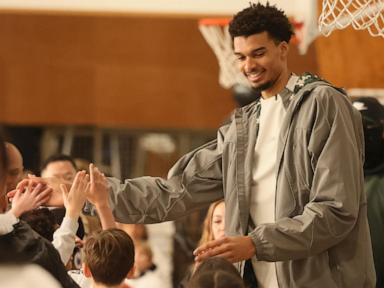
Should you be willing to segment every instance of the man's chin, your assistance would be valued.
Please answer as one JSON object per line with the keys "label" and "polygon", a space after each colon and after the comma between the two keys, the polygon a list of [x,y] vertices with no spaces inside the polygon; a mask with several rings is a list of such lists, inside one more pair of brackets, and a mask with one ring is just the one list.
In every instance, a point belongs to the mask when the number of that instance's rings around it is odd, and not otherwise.
{"label": "man's chin", "polygon": [[268,89],[272,87],[272,83],[270,82],[261,83],[257,83],[251,82],[251,87],[255,90],[260,92]]}

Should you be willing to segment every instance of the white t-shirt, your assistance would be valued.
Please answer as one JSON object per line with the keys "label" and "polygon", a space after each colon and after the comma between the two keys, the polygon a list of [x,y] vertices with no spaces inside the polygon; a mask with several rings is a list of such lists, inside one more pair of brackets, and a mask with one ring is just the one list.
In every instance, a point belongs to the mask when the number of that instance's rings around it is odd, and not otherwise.
{"label": "white t-shirt", "polygon": [[[273,223],[275,220],[275,197],[276,175],[275,170],[277,151],[277,146],[281,125],[286,114],[281,97],[278,95],[273,97],[265,99],[261,99],[261,109],[259,121],[259,130],[255,149],[253,171],[253,177],[250,200],[250,215],[255,225],[263,223]],[[259,287],[278,288],[278,284],[276,276],[275,263],[271,262],[259,261],[254,257],[252,260],[253,267],[257,278]]]}

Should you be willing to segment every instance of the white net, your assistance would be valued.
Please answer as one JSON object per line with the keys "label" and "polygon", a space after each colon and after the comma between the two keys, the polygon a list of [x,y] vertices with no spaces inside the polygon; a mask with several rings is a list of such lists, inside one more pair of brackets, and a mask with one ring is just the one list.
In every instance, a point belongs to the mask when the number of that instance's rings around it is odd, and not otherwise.
{"label": "white net", "polygon": [[208,25],[200,24],[199,29],[205,39],[212,49],[216,56],[219,64],[220,70],[219,81],[220,85],[226,89],[230,89],[236,84],[240,84],[245,86],[249,86],[248,82],[244,75],[240,72],[236,64],[237,59],[233,53],[231,36],[228,31],[228,25]]}
{"label": "white net", "polygon": [[329,36],[334,29],[343,29],[350,25],[357,30],[362,30],[367,29],[372,36],[379,36],[384,37],[384,0],[323,0],[322,12],[319,18],[319,30],[324,36]]}

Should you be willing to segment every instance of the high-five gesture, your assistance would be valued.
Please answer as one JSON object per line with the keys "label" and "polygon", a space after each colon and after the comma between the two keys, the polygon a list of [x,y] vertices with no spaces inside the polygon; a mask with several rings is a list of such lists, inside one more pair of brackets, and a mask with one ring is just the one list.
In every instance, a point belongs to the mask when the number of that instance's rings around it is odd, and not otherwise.
{"label": "high-five gesture", "polygon": [[103,173],[101,173],[99,169],[93,164],[90,164],[89,168],[90,178],[90,190],[88,193],[87,198],[96,208],[99,206],[104,206],[108,205],[108,198],[109,192],[106,179]]}
{"label": "high-five gesture", "polygon": [[85,202],[87,193],[90,187],[89,179],[89,175],[87,175],[85,171],[81,171],[76,174],[74,181],[69,192],[66,185],[62,184],[59,186],[62,192],[62,196],[66,210],[66,216],[73,219],[77,219],[80,215],[80,214]]}
{"label": "high-five gesture", "polygon": [[114,219],[109,203],[109,190],[106,178],[105,178],[104,174],[99,171],[100,170],[91,163],[89,167],[90,175],[90,188],[87,195],[87,199],[94,205],[97,211],[100,218],[101,224],[103,229],[106,229],[115,227],[115,223]]}

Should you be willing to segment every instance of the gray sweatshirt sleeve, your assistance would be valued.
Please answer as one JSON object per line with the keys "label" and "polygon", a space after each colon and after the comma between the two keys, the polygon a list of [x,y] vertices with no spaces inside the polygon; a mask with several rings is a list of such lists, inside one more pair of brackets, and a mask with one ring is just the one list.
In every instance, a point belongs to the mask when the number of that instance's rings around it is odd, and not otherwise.
{"label": "gray sweatshirt sleeve", "polygon": [[124,223],[155,223],[172,220],[185,215],[194,210],[208,206],[212,202],[217,200],[223,198],[222,169],[222,153],[220,148],[221,138],[220,130],[217,139],[206,144],[187,154],[178,161],[170,170],[167,179],[156,177],[143,177],[125,180],[122,184],[118,179],[112,178],[108,178],[111,189],[110,202],[116,221]]}

